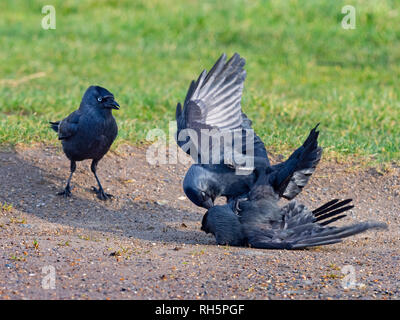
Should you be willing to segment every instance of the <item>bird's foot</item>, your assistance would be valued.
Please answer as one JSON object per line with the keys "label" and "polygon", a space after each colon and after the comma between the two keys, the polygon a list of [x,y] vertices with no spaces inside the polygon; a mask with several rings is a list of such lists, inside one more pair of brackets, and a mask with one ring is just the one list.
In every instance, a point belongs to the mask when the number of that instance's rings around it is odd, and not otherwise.
{"label": "bird's foot", "polygon": [[240,208],[240,204],[243,202],[248,201],[248,200],[247,196],[246,198],[240,198],[235,201],[234,207],[235,209],[235,213],[237,214],[243,210]]}
{"label": "bird's foot", "polygon": [[62,196],[65,198],[68,198],[72,196],[71,189],[71,187],[67,186],[64,190],[58,193],[57,194],[57,195]]}
{"label": "bird's foot", "polygon": [[96,193],[98,198],[101,200],[106,201],[106,200],[110,200],[115,197],[114,196],[110,194],[103,192],[105,191],[101,188],[99,189],[95,187],[92,187],[92,191]]}

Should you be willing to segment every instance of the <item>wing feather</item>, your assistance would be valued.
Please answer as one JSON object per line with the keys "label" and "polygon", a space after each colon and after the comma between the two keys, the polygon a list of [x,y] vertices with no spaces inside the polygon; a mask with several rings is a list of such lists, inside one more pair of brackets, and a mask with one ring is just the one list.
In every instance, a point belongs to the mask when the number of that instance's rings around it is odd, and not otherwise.
{"label": "wing feather", "polygon": [[81,115],[81,111],[77,110],[72,113],[66,118],[61,121],[60,122],[58,126],[58,134],[59,140],[64,140],[69,138],[76,134],[76,133],[78,129],[79,120]]}
{"label": "wing feather", "polygon": [[[241,100],[246,73],[244,69],[245,60],[236,53],[226,62],[226,55],[223,53],[208,73],[205,69],[200,75],[196,81],[192,81],[188,90],[183,107],[178,103],[176,111],[176,117],[178,129],[177,134],[178,138],[180,132],[185,129],[194,129],[200,138],[201,129],[216,129],[220,131],[240,129],[244,119],[241,107]],[[181,141],[177,141],[180,147],[187,143],[188,139]],[[201,157],[201,154],[193,155],[196,161]],[[214,148],[211,142],[210,149]],[[195,144],[201,143],[200,139]],[[196,149],[201,151],[201,148]]]}
{"label": "wing feather", "polygon": [[[338,204],[336,199],[323,206],[325,213],[324,215],[318,215],[308,210],[305,206],[293,201],[281,208],[282,219],[282,223],[275,223],[278,221],[272,221],[269,226],[264,224],[263,228],[258,224],[251,223],[243,226],[250,245],[256,248],[281,249],[300,249],[308,247],[324,245],[340,242],[345,238],[364,232],[370,229],[384,229],[388,226],[383,223],[373,221],[369,221],[357,223],[340,227],[330,226],[325,226],[346,216],[339,214],[354,207],[352,206],[345,206],[350,200],[344,200]],[[319,212],[319,208],[314,211]],[[331,218],[327,220],[324,219]]]}

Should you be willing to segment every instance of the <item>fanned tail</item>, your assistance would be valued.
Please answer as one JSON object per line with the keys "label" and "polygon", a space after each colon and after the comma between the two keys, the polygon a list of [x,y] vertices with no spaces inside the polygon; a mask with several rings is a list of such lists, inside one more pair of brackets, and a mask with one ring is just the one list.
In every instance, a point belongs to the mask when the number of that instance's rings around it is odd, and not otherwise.
{"label": "fanned tail", "polygon": [[58,122],[48,122],[50,123],[50,127],[56,132],[58,133],[60,121],[56,121]]}
{"label": "fanned tail", "polygon": [[275,175],[273,175],[271,183],[276,191],[280,196],[290,200],[294,198],[298,194],[299,194],[308,181],[315,170],[321,158],[322,152],[322,148],[318,146],[318,141],[319,131],[317,131],[319,123],[310,132],[308,137],[301,147],[296,150],[286,161],[273,167],[276,171]]}
{"label": "fanned tail", "polygon": [[[338,198],[331,201],[316,209],[312,212],[317,221],[322,227],[347,216],[344,214],[339,216],[339,214],[355,207],[352,205],[344,206],[352,201],[352,199],[348,199],[338,202]],[[328,218],[332,218],[328,220]]]}

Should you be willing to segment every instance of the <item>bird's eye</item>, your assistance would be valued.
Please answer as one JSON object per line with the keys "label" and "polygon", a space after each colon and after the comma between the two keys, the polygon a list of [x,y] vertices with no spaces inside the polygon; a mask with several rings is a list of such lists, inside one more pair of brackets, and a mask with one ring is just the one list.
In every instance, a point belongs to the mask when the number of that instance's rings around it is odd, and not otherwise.
{"label": "bird's eye", "polygon": [[203,201],[205,201],[207,196],[206,197],[206,193],[202,191],[201,194],[201,195],[203,199]]}
{"label": "bird's eye", "polygon": [[102,97],[98,97],[97,100],[99,102],[101,102],[102,101]]}

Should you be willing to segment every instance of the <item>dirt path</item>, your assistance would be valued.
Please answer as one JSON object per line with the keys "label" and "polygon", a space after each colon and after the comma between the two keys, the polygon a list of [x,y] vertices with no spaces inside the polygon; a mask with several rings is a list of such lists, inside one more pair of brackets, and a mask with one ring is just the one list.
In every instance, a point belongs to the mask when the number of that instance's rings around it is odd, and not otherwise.
{"label": "dirt path", "polygon": [[[159,167],[151,166],[146,162],[144,149],[125,146],[116,154],[110,154],[99,164],[99,175],[108,192],[116,196],[115,201],[103,203],[89,189],[95,182],[89,169],[89,162],[80,163],[73,179],[73,197],[68,200],[55,195],[64,186],[70,166],[59,148],[41,147],[0,152],[0,203],[13,205],[0,210],[0,299],[77,299],[268,299],[361,298],[400,299],[400,169],[395,167],[383,175],[373,169],[354,171],[350,165],[323,162],[306,188],[298,198],[313,208],[330,199],[352,197],[356,206],[344,222],[372,219],[387,222],[390,230],[383,232],[369,232],[346,240],[340,244],[299,251],[273,251],[216,246],[213,237],[200,231],[200,223],[204,210],[195,207],[184,196],[181,183],[186,168],[173,165]],[[55,289],[43,289],[42,282],[53,266],[55,271]],[[355,278],[355,288],[342,288],[343,275],[350,279],[353,270]]]}

